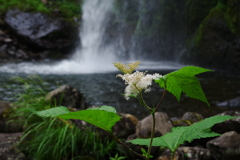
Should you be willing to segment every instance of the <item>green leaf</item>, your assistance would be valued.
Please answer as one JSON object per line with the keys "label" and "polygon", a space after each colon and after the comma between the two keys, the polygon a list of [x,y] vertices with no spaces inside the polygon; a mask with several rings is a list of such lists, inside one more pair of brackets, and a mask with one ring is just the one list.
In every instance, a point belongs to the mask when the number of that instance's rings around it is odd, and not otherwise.
{"label": "green leaf", "polygon": [[188,97],[198,99],[208,104],[209,106],[209,104],[205,95],[202,89],[199,81],[195,75],[205,72],[211,71],[211,70],[199,67],[191,66],[186,66],[188,67],[184,67],[176,71],[169,73],[157,80],[154,81],[159,84],[160,87],[165,89],[174,95],[179,102],[180,100],[181,94],[182,92],[186,94]]}
{"label": "green leaf", "polygon": [[87,110],[104,110],[104,111],[116,113],[116,109],[110,106],[99,106],[101,107],[90,108]]}
{"label": "green leaf", "polygon": [[60,106],[59,107],[47,109],[48,110],[38,111],[33,111],[34,113],[41,117],[54,117],[64,114],[70,113],[70,111],[66,108],[68,107]]}
{"label": "green leaf", "polygon": [[[111,132],[112,128],[112,127],[116,122],[120,120],[121,117],[117,114],[113,112],[113,109],[109,109],[109,105],[108,107],[92,108],[90,109],[73,112],[71,112],[67,114],[57,116],[57,117],[67,119],[77,119],[85,121],[100,128],[109,132]],[[108,111],[104,110],[107,109]]]}
{"label": "green leaf", "polygon": [[147,153],[147,151],[143,148],[141,148],[141,151],[143,156],[148,158],[152,158],[153,156]]}
{"label": "green leaf", "polygon": [[[153,146],[160,146],[169,148],[173,153],[179,145],[184,143],[186,141],[190,142],[195,139],[211,137],[219,136],[220,134],[211,131],[210,129],[214,124],[223,122],[224,121],[235,118],[237,117],[227,116],[213,116],[202,121],[186,127],[177,127],[172,129],[172,132],[168,133],[163,136],[159,137],[153,139]],[[128,141],[134,144],[143,145],[149,145],[150,139],[134,139],[136,140]]]}

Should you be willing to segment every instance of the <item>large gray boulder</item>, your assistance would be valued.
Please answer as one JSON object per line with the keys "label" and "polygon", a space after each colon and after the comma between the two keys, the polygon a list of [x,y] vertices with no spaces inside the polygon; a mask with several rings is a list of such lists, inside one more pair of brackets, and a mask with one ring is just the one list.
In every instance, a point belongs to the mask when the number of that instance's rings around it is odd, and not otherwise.
{"label": "large gray boulder", "polygon": [[6,23],[12,30],[12,31],[20,37],[26,42],[31,44],[33,44],[28,47],[31,47],[35,49],[37,47],[41,49],[64,49],[73,46],[78,38],[78,34],[76,34],[78,31],[77,27],[66,21],[51,17],[50,15],[39,13],[24,12],[17,9],[13,9],[6,12],[4,19]]}

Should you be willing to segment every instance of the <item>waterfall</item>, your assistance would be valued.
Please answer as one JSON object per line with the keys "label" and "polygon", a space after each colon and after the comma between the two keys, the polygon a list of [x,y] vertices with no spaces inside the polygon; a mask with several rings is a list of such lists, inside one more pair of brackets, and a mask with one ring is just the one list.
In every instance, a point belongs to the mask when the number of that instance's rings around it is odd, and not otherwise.
{"label": "waterfall", "polygon": [[[159,49],[154,48],[153,47],[149,53],[149,46],[159,47],[158,41],[153,41],[153,39],[149,38],[151,35],[143,36],[144,32],[149,29],[147,28],[148,24],[142,22],[142,19],[146,21],[146,17],[144,17],[148,12],[141,13],[141,9],[149,10],[156,9],[150,12],[153,14],[153,11],[158,10],[157,4],[143,0],[137,1],[135,0],[131,2],[108,0],[85,0],[82,7],[83,13],[79,36],[81,40],[81,44],[71,58],[52,64],[46,63],[36,64],[30,63],[10,64],[0,67],[0,71],[13,72],[37,73],[50,74],[68,74],[91,73],[117,71],[113,66],[112,62],[120,62],[118,61],[126,62],[139,60],[143,61],[139,67],[149,69],[170,69],[177,68],[180,66],[176,63],[156,62],[156,56],[159,57]],[[116,3],[122,3],[121,11],[114,15],[114,9],[116,13]],[[133,5],[135,7],[132,13],[124,13],[129,10],[126,7],[132,8]],[[109,36],[109,32],[113,32],[115,36]],[[135,23],[127,22],[129,19]],[[156,19],[151,19],[152,24]],[[137,31],[141,32],[140,37]],[[149,6],[150,3],[150,8],[143,8]],[[130,15],[134,12],[134,16]],[[151,15],[146,16],[151,18]],[[148,49],[143,50],[144,47]],[[157,30],[151,30],[155,32]],[[155,62],[151,62],[153,59]]]}
{"label": "waterfall", "polygon": [[106,0],[102,1],[98,0],[86,0],[84,1],[83,10],[83,18],[82,16],[83,23],[80,34],[82,44],[81,48],[77,50],[73,57],[72,56],[71,61],[73,61],[80,64],[80,65],[85,67],[85,69],[102,70],[106,68],[110,67],[115,60],[115,53],[114,48],[112,45],[104,44],[104,38],[107,21],[109,20],[109,12],[111,9],[113,4],[113,0]]}

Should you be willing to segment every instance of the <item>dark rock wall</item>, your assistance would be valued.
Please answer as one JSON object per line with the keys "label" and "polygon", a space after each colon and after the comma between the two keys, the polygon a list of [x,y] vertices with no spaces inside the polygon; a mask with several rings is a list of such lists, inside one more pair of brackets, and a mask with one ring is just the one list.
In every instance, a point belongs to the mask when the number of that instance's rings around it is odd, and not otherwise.
{"label": "dark rock wall", "polygon": [[[234,72],[238,72],[240,65],[240,37],[239,33],[240,29],[240,1],[234,0],[218,0],[217,4],[209,4],[209,7],[203,8],[197,13],[188,15],[193,17],[189,19],[189,28],[193,31],[190,35],[187,42],[187,48],[186,52],[182,56],[181,61],[187,64],[193,64],[220,70],[225,70]],[[206,14],[199,19],[198,19],[202,12],[200,12],[202,10]],[[196,23],[193,22],[197,19]],[[195,15],[197,15],[195,19]],[[196,31],[193,30],[196,29]]]}
{"label": "dark rock wall", "polygon": [[121,26],[119,30],[119,37],[124,36],[122,46],[124,46],[127,54],[130,54],[125,57],[131,57],[147,59],[180,61],[180,62],[191,65],[196,65],[209,68],[237,72],[240,67],[240,52],[239,54],[240,40],[239,34],[240,26],[240,1],[236,0],[185,0],[181,1],[175,0],[160,0],[150,1],[142,0],[138,1],[124,2],[120,0],[116,0],[115,8],[115,12],[117,27]]}

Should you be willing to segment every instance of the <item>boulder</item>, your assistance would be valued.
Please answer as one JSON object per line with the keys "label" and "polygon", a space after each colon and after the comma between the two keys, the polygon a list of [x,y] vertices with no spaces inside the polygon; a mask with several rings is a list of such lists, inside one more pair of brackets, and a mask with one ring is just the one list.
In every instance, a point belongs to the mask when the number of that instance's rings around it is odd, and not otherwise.
{"label": "boulder", "polygon": [[116,123],[113,127],[113,134],[117,136],[119,138],[125,138],[125,139],[130,135],[134,134],[136,129],[135,130],[135,126],[137,122],[138,121],[136,117],[130,114],[123,114],[121,113],[119,114],[121,117],[120,121],[116,122]]}
{"label": "boulder", "polygon": [[231,116],[238,117],[238,118],[228,120],[221,123],[216,124],[212,127],[212,131],[216,132],[217,133],[223,134],[223,133],[231,131],[236,131],[234,132],[240,133],[240,112],[236,111],[228,111],[218,114],[221,115],[227,115]]}
{"label": "boulder", "polygon": [[225,133],[219,137],[216,138],[212,140],[207,143],[207,147],[211,152],[215,159],[228,160],[239,160],[240,154],[240,134],[239,134],[234,131],[230,131]]}
{"label": "boulder", "polygon": [[240,97],[238,97],[225,101],[216,103],[216,106],[221,107],[228,107],[235,108],[240,106]]}
{"label": "boulder", "polygon": [[53,105],[62,106],[64,106],[70,108],[74,108],[85,109],[85,99],[82,93],[78,90],[69,85],[63,85],[58,88],[50,92],[46,95],[46,99],[51,101]]}
{"label": "boulder", "polygon": [[[172,126],[173,127],[172,123],[169,118],[167,114],[165,113],[160,112],[156,112],[155,115],[156,122],[155,129],[155,136],[160,136],[165,134],[171,131]],[[137,137],[142,138],[149,138],[151,134],[152,126],[153,122],[152,117],[152,115],[149,115],[149,116],[145,118],[138,122],[137,126],[136,127],[136,133]]]}
{"label": "boulder", "polygon": [[172,120],[175,127],[180,126],[187,126],[191,125],[196,122],[198,122],[202,120],[203,120],[203,116],[201,114],[194,112],[187,112],[181,117],[183,118],[179,119]]}
{"label": "boulder", "polygon": [[51,17],[50,15],[39,13],[24,12],[17,9],[11,9],[6,12],[4,19],[7,25],[11,28],[14,33],[18,35],[21,39],[27,43],[29,43],[32,45],[27,45],[33,49],[66,49],[70,47],[74,46],[78,38],[78,31],[77,27],[70,23],[66,21]]}

